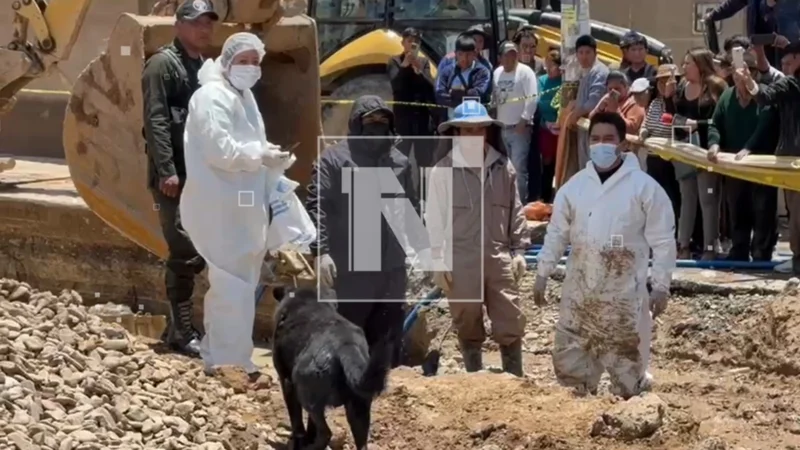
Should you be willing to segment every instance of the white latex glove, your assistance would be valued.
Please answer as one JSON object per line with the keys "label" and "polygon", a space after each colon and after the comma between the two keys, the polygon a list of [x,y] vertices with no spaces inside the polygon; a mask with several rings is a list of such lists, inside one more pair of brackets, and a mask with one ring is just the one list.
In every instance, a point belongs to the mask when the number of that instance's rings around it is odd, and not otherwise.
{"label": "white latex glove", "polygon": [[319,256],[315,259],[317,276],[322,287],[332,289],[337,275],[337,271],[335,263],[327,253]]}
{"label": "white latex glove", "polygon": [[667,306],[669,293],[659,290],[653,289],[650,294],[650,308],[652,315],[654,319],[662,313],[663,313]]}
{"label": "white latex glove", "polygon": [[639,132],[639,139],[643,141],[649,137],[650,136],[650,132],[646,128],[642,127]]}
{"label": "white latex glove", "polygon": [[515,252],[512,257],[511,266],[512,273],[517,284],[521,281],[524,276],[527,269],[527,264],[523,253],[519,253]]}
{"label": "white latex glove", "polygon": [[290,152],[282,151],[280,147],[273,144],[267,143],[264,154],[262,157],[262,163],[266,166],[270,168],[285,170],[289,168],[293,164],[296,157],[292,154]]}
{"label": "white latex glove", "polygon": [[536,305],[541,307],[546,305],[546,300],[545,295],[547,283],[547,277],[537,276],[533,287],[534,301]]}

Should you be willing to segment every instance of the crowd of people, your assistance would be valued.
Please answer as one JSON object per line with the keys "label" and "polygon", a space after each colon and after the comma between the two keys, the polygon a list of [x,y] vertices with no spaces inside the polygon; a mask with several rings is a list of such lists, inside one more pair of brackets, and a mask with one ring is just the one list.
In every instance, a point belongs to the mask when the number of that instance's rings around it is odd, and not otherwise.
{"label": "crowd of people", "polygon": [[[777,193],[775,189],[659,158],[627,143],[626,135],[673,139],[706,148],[710,166],[722,151],[735,153],[738,160],[752,154],[799,155],[800,41],[783,45],[782,73],[770,65],[764,48],[739,35],[728,40],[722,55],[695,48],[677,65],[648,65],[646,38],[632,31],[621,42],[624,58],[619,68],[609,68],[598,60],[596,39],[583,35],[576,40],[577,61],[583,71],[576,99],[564,109],[554,102],[561,86],[561,54],[553,47],[540,59],[536,31],[526,27],[498,47],[496,65],[484,54],[491,37],[482,27],[471,27],[457,38],[454,53],[443,58],[433,79],[430,62],[420,53],[421,33],[411,27],[402,33],[404,51],[386,63],[396,106],[369,94],[353,101],[346,139],[324,149],[314,163],[304,211],[316,226],[317,239],[310,246],[321,290],[335,292],[339,313],[362,329],[369,345],[401,339],[406,298],[408,245],[383,215],[380,224],[380,265],[372,271],[353,270],[350,202],[342,174],[354,167],[389,168],[415,210],[422,210],[430,234],[413,249],[431,260],[430,278],[446,294],[467,372],[481,370],[485,306],[506,372],[522,376],[522,344],[527,319],[520,308],[519,283],[526,271],[530,237],[522,206],[529,201],[553,202],[553,213],[539,257],[533,300],[544,305],[547,280],[571,244],[552,359],[560,383],[593,393],[603,369],[611,372],[613,389],[626,398],[648,389],[650,321],[665,309],[676,258],[717,259],[722,239],[731,239],[729,260],[770,260],[777,240]],[[236,364],[253,374],[251,328],[255,313],[254,297],[274,218],[285,212],[270,203],[284,171],[293,163],[292,155],[267,140],[263,119],[250,90],[260,77],[264,45],[255,35],[243,32],[228,37],[217,60],[203,60],[217,16],[207,0],[188,0],[176,12],[176,40],[150,57],[143,72],[144,114],[151,189],[168,247],[166,286],[172,309],[168,341],[182,351],[201,355],[207,367]],[[554,194],[553,179],[559,133],[582,118],[590,119],[589,132],[579,133],[578,158],[583,168]],[[193,278],[207,266],[209,280],[202,343],[192,325]],[[800,274],[800,193],[787,193],[793,258],[786,269]],[[590,347],[601,339],[603,351]]]}

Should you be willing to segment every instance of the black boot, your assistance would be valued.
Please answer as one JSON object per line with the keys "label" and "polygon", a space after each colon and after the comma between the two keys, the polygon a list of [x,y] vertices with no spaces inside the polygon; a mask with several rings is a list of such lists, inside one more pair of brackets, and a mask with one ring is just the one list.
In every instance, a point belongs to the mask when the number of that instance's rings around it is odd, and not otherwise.
{"label": "black boot", "polygon": [[188,301],[178,302],[171,301],[170,315],[164,337],[162,339],[166,343],[175,351],[194,357],[199,357],[200,353],[200,336],[192,325],[193,307],[191,300]]}
{"label": "black boot", "polygon": [[482,348],[481,344],[467,343],[460,341],[460,348],[466,372],[476,372],[483,369],[482,360]]}
{"label": "black boot", "polygon": [[522,344],[520,340],[505,346],[500,346],[502,366],[503,371],[519,377],[523,377],[522,352]]}

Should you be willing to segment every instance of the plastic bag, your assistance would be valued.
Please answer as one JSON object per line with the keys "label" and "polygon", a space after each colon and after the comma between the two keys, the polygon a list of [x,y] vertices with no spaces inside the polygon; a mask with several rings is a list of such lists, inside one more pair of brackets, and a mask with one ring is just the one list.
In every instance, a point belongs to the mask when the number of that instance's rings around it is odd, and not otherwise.
{"label": "plastic bag", "polygon": [[317,229],[294,191],[300,185],[282,175],[268,196],[272,217],[267,234],[267,251],[291,251],[308,252],[310,244],[314,242],[317,237]]}

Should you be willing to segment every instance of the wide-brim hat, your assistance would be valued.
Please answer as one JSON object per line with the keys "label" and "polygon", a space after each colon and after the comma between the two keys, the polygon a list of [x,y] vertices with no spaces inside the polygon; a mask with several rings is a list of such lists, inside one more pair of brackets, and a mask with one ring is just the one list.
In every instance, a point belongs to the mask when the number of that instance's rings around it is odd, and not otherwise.
{"label": "wide-brim hat", "polygon": [[678,71],[678,67],[674,64],[663,64],[658,66],[657,71],[655,78],[657,79],[661,78],[670,77],[673,71],[677,77]]}
{"label": "wide-brim hat", "polygon": [[501,122],[494,119],[489,115],[486,107],[476,100],[465,100],[454,109],[453,117],[451,120],[444,122],[438,126],[438,131],[441,135],[452,127],[477,126],[483,126],[487,127],[493,125],[502,126]]}

